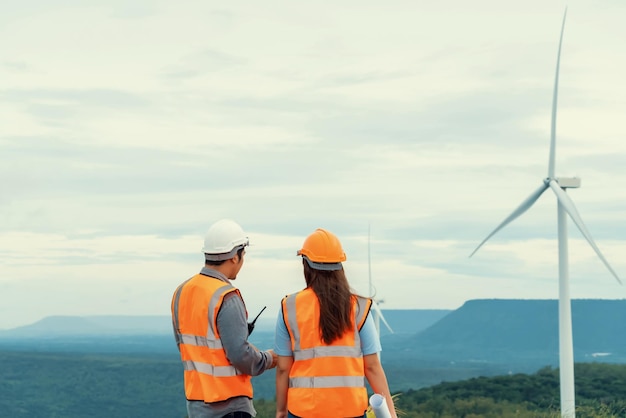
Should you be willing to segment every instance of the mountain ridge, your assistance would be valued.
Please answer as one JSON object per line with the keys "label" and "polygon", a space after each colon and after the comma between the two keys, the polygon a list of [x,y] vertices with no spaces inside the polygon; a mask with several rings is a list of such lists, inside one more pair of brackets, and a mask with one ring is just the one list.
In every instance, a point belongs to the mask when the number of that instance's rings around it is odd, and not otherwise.
{"label": "mountain ridge", "polygon": [[[500,361],[505,362],[539,359],[553,363],[558,359],[559,346],[558,331],[558,299],[477,299],[468,301],[433,325],[400,343],[400,348],[424,357],[471,359],[477,361]],[[626,317],[626,299],[574,299],[572,303],[572,319],[575,361],[587,361],[601,357],[626,363],[626,325],[622,319]]]}
{"label": "mountain ridge", "polygon": [[[381,339],[386,361],[428,361],[443,364],[460,363],[552,365],[558,364],[558,299],[476,299],[467,301],[457,310],[382,310],[395,333],[389,334],[381,323]],[[109,316],[64,317],[60,316],[48,317],[29,325],[6,331],[0,331],[0,343],[26,347],[35,344],[41,350],[85,347],[101,350],[144,352],[174,351],[170,316]],[[621,319],[626,317],[626,299],[573,299],[572,306],[574,352],[575,361],[593,361],[626,363],[626,323]],[[251,339],[255,345],[269,348],[273,345],[275,318],[259,318]]]}
{"label": "mountain ridge", "polygon": [[[6,330],[0,330],[0,338],[6,337],[15,338],[65,336],[112,335],[172,335],[172,329],[171,317],[167,315],[96,315],[80,316],[52,315],[43,318],[33,323]],[[396,333],[403,333],[412,334],[424,330],[441,318],[448,314],[452,310],[422,309],[402,309],[400,310],[383,310],[383,314]],[[255,331],[260,332],[274,332],[276,318],[264,318],[260,317],[255,324]],[[383,335],[389,332],[386,329],[382,329]]]}

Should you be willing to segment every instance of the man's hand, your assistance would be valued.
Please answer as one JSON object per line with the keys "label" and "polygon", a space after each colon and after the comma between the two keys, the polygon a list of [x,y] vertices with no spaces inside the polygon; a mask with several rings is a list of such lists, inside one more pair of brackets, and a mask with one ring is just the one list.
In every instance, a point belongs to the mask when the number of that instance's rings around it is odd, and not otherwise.
{"label": "man's hand", "polygon": [[278,358],[277,354],[275,353],[273,349],[268,350],[266,351],[271,355],[272,359],[272,361],[270,367],[267,369],[271,369],[276,367]]}

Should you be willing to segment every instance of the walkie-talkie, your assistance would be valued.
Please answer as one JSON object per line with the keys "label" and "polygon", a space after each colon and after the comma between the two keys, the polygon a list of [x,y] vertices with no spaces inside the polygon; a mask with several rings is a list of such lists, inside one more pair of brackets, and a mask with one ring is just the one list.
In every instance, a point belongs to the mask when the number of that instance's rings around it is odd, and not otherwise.
{"label": "walkie-talkie", "polygon": [[259,313],[254,319],[252,322],[248,323],[248,335],[250,335],[254,329],[256,320],[258,319],[261,314],[266,308],[266,306],[264,306],[262,310]]}

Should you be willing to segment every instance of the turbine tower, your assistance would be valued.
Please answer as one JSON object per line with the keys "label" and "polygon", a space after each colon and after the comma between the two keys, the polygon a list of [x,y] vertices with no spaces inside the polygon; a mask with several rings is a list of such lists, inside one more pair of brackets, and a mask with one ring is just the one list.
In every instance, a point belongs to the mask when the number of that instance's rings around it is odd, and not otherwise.
{"label": "turbine tower", "polygon": [[487,236],[469,256],[473,256],[485,242],[501,229],[528,210],[549,187],[557,197],[558,240],[559,260],[559,351],[560,381],[560,395],[561,417],[574,418],[575,416],[574,366],[570,292],[569,287],[568,254],[567,215],[569,216],[598,256],[618,282],[622,284],[618,276],[601,253],[584,224],[573,202],[566,192],[566,188],[580,188],[580,178],[561,178],[555,177],[555,154],[557,97],[561,48],[567,11],[566,7],[563,18],[557,58],[553,97],[551,120],[551,136],[548,173],[542,184]]}
{"label": "turbine tower", "polygon": [[382,320],[387,329],[392,333],[394,333],[392,329],[385,319],[379,306],[379,304],[385,302],[381,299],[374,298],[374,290],[372,282],[371,265],[370,237],[370,225],[368,225],[368,266],[369,288],[369,294],[373,301],[372,305],[373,311],[373,317],[378,334],[380,335],[380,321]]}

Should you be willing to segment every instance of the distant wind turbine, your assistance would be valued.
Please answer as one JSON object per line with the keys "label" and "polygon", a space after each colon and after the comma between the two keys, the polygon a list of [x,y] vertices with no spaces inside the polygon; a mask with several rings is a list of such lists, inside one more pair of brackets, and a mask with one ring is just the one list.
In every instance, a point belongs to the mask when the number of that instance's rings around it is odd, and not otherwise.
{"label": "distant wind turbine", "polygon": [[373,318],[375,322],[376,330],[380,336],[380,321],[382,320],[387,329],[393,334],[393,330],[385,319],[379,306],[379,304],[383,304],[384,300],[374,298],[374,290],[372,281],[371,266],[370,234],[370,227],[368,224],[368,266],[369,288],[369,294],[372,298]]}
{"label": "distant wind turbine", "polygon": [[580,178],[555,178],[555,155],[557,99],[560,59],[562,41],[567,11],[567,7],[564,13],[558,49],[552,108],[550,153],[549,158],[548,177],[543,180],[543,184],[525,200],[480,243],[470,256],[474,255],[482,245],[498,231],[528,210],[549,187],[557,197],[558,238],[559,258],[559,329],[560,395],[561,417],[575,417],[574,366],[570,293],[569,289],[567,215],[569,216],[603,263],[620,284],[622,283],[618,276],[609,264],[596,245],[584,224],[573,202],[566,193],[567,188],[580,188]]}

